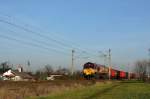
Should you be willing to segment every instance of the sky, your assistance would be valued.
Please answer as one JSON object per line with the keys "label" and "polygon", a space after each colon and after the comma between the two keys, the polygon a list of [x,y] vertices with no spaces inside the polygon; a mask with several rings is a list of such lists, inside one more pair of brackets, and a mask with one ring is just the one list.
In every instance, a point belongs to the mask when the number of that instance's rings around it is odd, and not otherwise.
{"label": "sky", "polygon": [[104,64],[104,58],[100,52],[101,50],[104,54],[108,54],[108,49],[111,48],[112,60],[112,65],[116,68],[123,69],[127,69],[129,64],[133,64],[135,61],[148,58],[148,50],[150,47],[150,27],[150,14],[149,12],[150,8],[149,3],[150,5],[150,0],[37,0],[0,0],[0,41],[1,45],[0,52],[0,62],[7,61],[14,65],[21,64],[25,67],[29,69],[26,65],[28,60],[30,60],[32,69],[38,69],[44,67],[44,65],[49,64],[56,68],[60,66],[69,68],[71,64],[71,50],[74,49],[75,51],[75,69],[82,69],[83,64],[88,61],[95,62],[99,64]]}

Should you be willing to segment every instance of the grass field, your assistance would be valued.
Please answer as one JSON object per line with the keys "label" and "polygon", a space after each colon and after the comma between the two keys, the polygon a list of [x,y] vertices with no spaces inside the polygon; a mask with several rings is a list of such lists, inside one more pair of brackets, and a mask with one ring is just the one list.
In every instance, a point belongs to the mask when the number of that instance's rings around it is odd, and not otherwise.
{"label": "grass field", "polygon": [[58,93],[52,94],[48,96],[44,97],[29,98],[32,99],[150,99],[150,84],[146,83],[138,82],[109,82],[101,83],[99,82],[94,85],[86,87],[81,87],[83,88],[77,87],[79,88],[72,89]]}

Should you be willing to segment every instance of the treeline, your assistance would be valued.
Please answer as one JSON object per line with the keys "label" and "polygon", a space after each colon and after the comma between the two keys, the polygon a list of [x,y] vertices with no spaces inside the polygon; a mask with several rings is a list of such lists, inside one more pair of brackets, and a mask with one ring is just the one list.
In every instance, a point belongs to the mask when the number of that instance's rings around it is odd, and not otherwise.
{"label": "treeline", "polygon": [[54,70],[53,67],[54,66],[52,66],[48,64],[49,65],[45,65],[45,67],[41,69],[36,71],[34,75],[36,78],[36,80],[46,80],[46,77],[49,77],[51,75],[63,75],[61,77],[57,77],[55,78],[62,79],[80,79],[81,77],[81,71],[74,71],[74,73],[72,76],[69,69],[64,67],[62,69],[61,65],[58,69]]}
{"label": "treeline", "polygon": [[150,60],[140,60],[136,62],[135,65],[134,71],[137,73],[137,79],[140,80],[147,81],[145,80],[150,80]]}

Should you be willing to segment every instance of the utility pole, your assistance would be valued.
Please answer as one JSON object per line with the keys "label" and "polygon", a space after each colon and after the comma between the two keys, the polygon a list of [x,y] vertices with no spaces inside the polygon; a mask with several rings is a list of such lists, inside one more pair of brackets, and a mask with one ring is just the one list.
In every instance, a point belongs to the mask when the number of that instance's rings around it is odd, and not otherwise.
{"label": "utility pole", "polygon": [[149,47],[148,52],[149,56],[148,63],[149,67],[148,65],[148,78],[150,78],[150,49]]}
{"label": "utility pole", "polygon": [[150,61],[150,48],[149,47],[148,52],[149,56],[148,54],[149,57],[149,63]]}
{"label": "utility pole", "polygon": [[130,64],[128,62],[128,80],[130,80]]}
{"label": "utility pole", "polygon": [[72,50],[72,58],[71,71],[71,75],[75,74],[74,73],[74,56],[75,50]]}
{"label": "utility pole", "polygon": [[31,66],[31,64],[29,60],[27,62],[28,70],[29,68],[28,72],[31,72],[30,64]]}
{"label": "utility pole", "polygon": [[109,80],[111,80],[111,49],[109,49]]}
{"label": "utility pole", "polygon": [[104,65],[107,66],[107,61],[106,63],[107,59],[107,55],[105,54],[104,54]]}

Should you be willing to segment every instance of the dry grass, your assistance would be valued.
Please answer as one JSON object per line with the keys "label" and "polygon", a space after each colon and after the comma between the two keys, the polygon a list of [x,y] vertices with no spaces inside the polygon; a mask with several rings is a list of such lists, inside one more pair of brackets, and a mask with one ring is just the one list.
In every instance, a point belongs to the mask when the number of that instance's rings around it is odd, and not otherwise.
{"label": "dry grass", "polygon": [[95,82],[83,81],[71,81],[73,80],[65,81],[62,80],[58,81],[47,81],[31,82],[11,82],[7,81],[3,82],[0,82],[0,99],[24,99],[28,97],[43,96],[50,94],[56,93],[57,91],[57,93],[61,92],[65,90],[69,90],[71,89],[88,85],[92,84]]}

